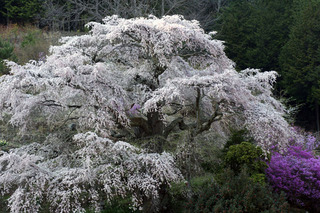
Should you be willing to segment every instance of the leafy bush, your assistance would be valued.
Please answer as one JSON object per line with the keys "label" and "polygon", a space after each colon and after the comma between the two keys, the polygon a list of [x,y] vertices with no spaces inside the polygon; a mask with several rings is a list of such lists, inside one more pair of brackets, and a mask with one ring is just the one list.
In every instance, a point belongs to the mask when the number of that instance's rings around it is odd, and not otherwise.
{"label": "leafy bush", "polygon": [[242,142],[241,144],[235,145],[230,146],[225,156],[225,165],[230,168],[237,174],[240,172],[244,165],[248,167],[248,172],[252,177],[254,180],[259,182],[264,183],[264,171],[267,167],[267,165],[264,160],[265,156],[261,148],[254,145],[248,142]]}
{"label": "leafy bush", "polygon": [[36,37],[41,35],[41,33],[38,29],[38,31],[33,31],[27,32],[27,33],[24,37],[21,43],[21,46],[24,47],[31,45],[31,46],[36,44]]}
{"label": "leafy bush", "polygon": [[312,152],[304,150],[298,146],[291,146],[286,153],[282,155],[276,152],[272,156],[270,161],[268,164],[269,168],[266,169],[267,178],[271,186],[277,191],[284,191],[287,195],[290,202],[294,205],[299,206],[312,211],[313,212],[320,212],[319,198],[320,200],[320,159],[314,156]]}
{"label": "leafy bush", "polygon": [[201,213],[210,212],[273,212],[280,212],[288,210],[288,205],[283,194],[280,195],[272,193],[268,187],[252,181],[246,171],[242,170],[237,177],[232,170],[227,170],[223,175],[225,182],[220,185],[216,183],[212,184],[198,196],[197,196],[187,204],[187,208],[196,213],[197,212]]}
{"label": "leafy bush", "polygon": [[8,213],[10,212],[8,207],[7,205],[7,201],[9,197],[10,196],[0,196],[0,205],[1,213]]}

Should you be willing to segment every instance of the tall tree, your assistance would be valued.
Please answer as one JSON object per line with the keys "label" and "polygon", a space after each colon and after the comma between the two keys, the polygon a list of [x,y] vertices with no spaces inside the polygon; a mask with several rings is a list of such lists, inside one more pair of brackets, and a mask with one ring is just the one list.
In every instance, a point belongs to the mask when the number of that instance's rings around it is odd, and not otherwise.
{"label": "tall tree", "polygon": [[[290,36],[290,40],[287,42],[282,51],[280,60],[284,81],[284,86],[288,94],[292,96],[296,101],[297,104],[304,104],[302,110],[298,116],[300,116],[300,123],[304,124],[309,123],[308,127],[315,127],[319,121],[318,112],[319,110],[320,94],[320,42],[319,38],[320,32],[320,0],[312,0],[310,1],[296,1],[295,22],[291,30]],[[311,114],[310,110],[314,111]],[[318,119],[314,119],[315,116]]]}
{"label": "tall tree", "polygon": [[5,16],[6,13],[4,8],[5,4],[5,2],[4,1],[0,1],[0,24],[5,24],[6,22],[6,14]]}
{"label": "tall tree", "polygon": [[0,76],[4,74],[8,74],[9,69],[5,66],[5,64],[4,60],[15,60],[16,58],[13,52],[14,48],[14,47],[11,43],[4,41],[0,36]]}

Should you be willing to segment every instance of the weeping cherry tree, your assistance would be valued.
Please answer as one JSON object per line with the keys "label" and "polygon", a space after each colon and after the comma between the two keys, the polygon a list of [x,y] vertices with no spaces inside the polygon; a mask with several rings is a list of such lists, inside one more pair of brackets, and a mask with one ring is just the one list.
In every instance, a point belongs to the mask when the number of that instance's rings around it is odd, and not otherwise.
{"label": "weeping cherry tree", "polygon": [[[106,17],[102,23],[87,23],[91,31],[86,35],[61,38],[61,46],[51,47],[51,54],[43,61],[32,61],[22,66],[12,62],[6,62],[11,70],[10,74],[0,77],[0,118],[19,130],[19,135],[24,135],[31,131],[36,131],[40,124],[47,129],[47,136],[45,141],[29,142],[7,152],[1,151],[0,162],[0,193],[9,196],[8,205],[11,212],[39,212],[44,204],[48,205],[51,212],[84,212],[87,206],[99,213],[103,199],[109,202],[116,197],[132,197],[132,208],[140,208],[147,212],[158,211],[163,189],[169,186],[171,182],[183,180],[183,176],[177,167],[173,155],[166,152],[161,148],[157,150],[138,148],[124,141],[134,138],[147,138],[158,136],[159,140],[167,140],[171,134],[177,131],[188,131],[188,143],[193,145],[195,137],[209,131],[228,135],[227,126],[232,125],[247,128],[259,145],[267,152],[274,143],[285,149],[292,134],[283,116],[286,111],[284,106],[272,96],[272,86],[276,79],[276,72],[263,72],[253,69],[247,69],[238,73],[234,68],[234,63],[225,56],[223,42],[212,39],[213,33],[206,34],[197,21],[187,21],[183,17],[175,15],[159,19],[153,16],[146,18],[124,19],[114,16]],[[74,132],[69,139],[58,136],[60,132],[71,126]]]}

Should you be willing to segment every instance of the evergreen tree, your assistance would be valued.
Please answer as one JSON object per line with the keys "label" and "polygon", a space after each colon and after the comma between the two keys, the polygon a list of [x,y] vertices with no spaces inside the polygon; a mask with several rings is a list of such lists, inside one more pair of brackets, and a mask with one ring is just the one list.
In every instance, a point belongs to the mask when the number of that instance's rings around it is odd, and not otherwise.
{"label": "evergreen tree", "polygon": [[2,15],[6,16],[7,22],[7,23],[13,20],[15,22],[32,22],[39,13],[40,13],[41,1],[37,0],[4,0],[4,6],[2,11]]}
{"label": "evergreen tree", "polygon": [[12,60],[16,59],[16,58],[13,52],[14,48],[14,46],[8,42],[3,41],[0,36],[0,76],[4,74],[8,74],[9,69],[5,66],[5,62],[4,61],[5,59]]}
{"label": "evergreen tree", "polygon": [[236,62],[238,71],[247,67],[259,68],[263,70],[279,70],[278,58],[279,56],[279,49],[288,41],[289,28],[291,21],[291,12],[292,0],[276,1],[278,0],[259,0],[255,1],[233,1],[223,12],[220,23],[218,26],[218,38],[226,42],[226,52],[229,57]]}
{"label": "evergreen tree", "polygon": [[[320,1],[318,0],[306,1],[308,2],[301,1],[297,1],[295,17],[295,22],[291,29],[290,40],[287,42],[282,51],[280,60],[284,81],[284,86],[288,94],[294,98],[297,104],[304,104],[303,108],[299,115],[301,121],[304,120],[308,123],[313,119],[313,127],[315,126],[314,111],[318,112],[318,105],[320,101],[320,42],[319,38],[320,32]],[[313,111],[309,112],[311,108]],[[317,118],[317,124],[319,119]]]}
{"label": "evergreen tree", "polygon": [[217,37],[220,39],[225,41],[226,49],[225,51],[229,58],[236,62],[238,69],[242,69],[254,66],[248,66],[248,58],[250,58],[246,50],[250,49],[255,48],[253,33],[257,27],[256,28],[255,23],[251,22],[253,15],[254,11],[253,3],[246,1],[236,1],[231,3],[229,7],[225,8],[225,9],[220,20]]}
{"label": "evergreen tree", "polygon": [[0,24],[3,23],[5,23],[5,14],[4,16],[5,12],[4,7],[4,2],[2,1],[0,1]]}

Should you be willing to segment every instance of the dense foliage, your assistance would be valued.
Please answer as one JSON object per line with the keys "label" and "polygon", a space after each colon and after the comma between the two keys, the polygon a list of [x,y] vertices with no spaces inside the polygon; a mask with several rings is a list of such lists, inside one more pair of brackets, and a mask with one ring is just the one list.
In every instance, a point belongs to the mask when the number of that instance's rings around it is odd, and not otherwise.
{"label": "dense foliage", "polygon": [[226,54],[236,63],[238,70],[250,67],[266,70],[275,70],[280,71],[278,60],[280,50],[287,41],[289,32],[290,22],[292,18],[290,15],[291,11],[292,0],[279,1],[275,0],[256,0],[254,1],[233,1],[230,6],[225,8],[219,21],[217,37],[225,41],[226,43]]}
{"label": "dense foliage", "polygon": [[33,20],[37,17],[41,10],[41,1],[37,0],[3,0],[3,7],[1,7],[0,13],[2,13],[2,15],[6,17],[7,21],[12,20],[21,22],[25,22]]}
{"label": "dense foliage", "polygon": [[264,154],[261,148],[254,145],[248,142],[242,142],[241,144],[235,145],[230,146],[226,154],[225,155],[225,162],[227,167],[229,167],[237,174],[245,167],[247,167],[247,171],[249,175],[257,181],[263,183],[264,181],[264,171],[267,167],[267,165],[265,161],[266,156]]}
{"label": "dense foliage", "polygon": [[257,212],[288,212],[288,204],[286,201],[284,194],[279,195],[277,194],[273,194],[269,187],[252,181],[244,170],[239,175],[235,175],[231,170],[227,170],[222,176],[223,182],[222,184],[213,183],[209,185],[197,196],[192,199],[187,205],[191,212],[199,213],[220,212],[244,212],[248,213]]}

